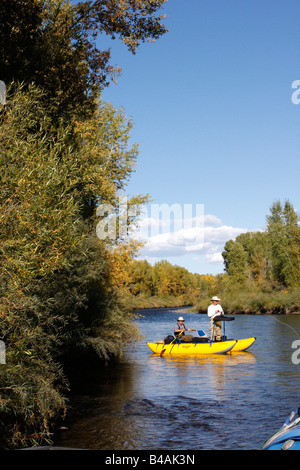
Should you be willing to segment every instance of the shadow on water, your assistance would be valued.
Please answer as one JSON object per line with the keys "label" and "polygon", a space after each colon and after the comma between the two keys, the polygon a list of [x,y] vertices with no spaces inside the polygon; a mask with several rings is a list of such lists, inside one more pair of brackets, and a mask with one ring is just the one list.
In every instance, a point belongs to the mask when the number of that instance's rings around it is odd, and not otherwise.
{"label": "shadow on water", "polygon": [[[55,445],[69,447],[103,450],[150,450],[257,449],[270,434],[280,426],[291,410],[299,407],[299,367],[291,363],[291,343],[296,337],[292,330],[266,316],[239,316],[231,327],[233,336],[244,337],[250,333],[258,338],[250,351],[230,354],[193,357],[173,357],[153,355],[146,345],[146,341],[160,338],[167,335],[178,310],[163,309],[144,313],[138,321],[145,338],[133,349],[129,349],[121,363],[111,368],[106,366],[91,380],[85,379],[76,385],[71,401],[72,408],[63,425],[67,429],[58,431],[55,436]],[[202,328],[207,324],[207,318],[186,312],[185,316],[190,325],[196,319],[197,327]],[[296,332],[300,332],[300,318],[285,318],[284,322],[290,323]]]}
{"label": "shadow on water", "polygon": [[[217,396],[209,398],[210,390],[223,388],[226,378],[224,371],[220,376],[220,368],[225,363],[221,361],[210,361],[210,364],[205,366],[206,373],[211,374],[210,368],[214,368],[214,379],[209,379],[214,383],[207,383],[205,395],[198,393],[193,395],[181,394],[176,379],[167,394],[164,383],[151,384],[155,389],[155,397],[151,398],[142,397],[135,393],[131,380],[133,375],[140,372],[129,366],[123,367],[119,372],[118,381],[110,375],[106,377],[91,390],[86,390],[87,394],[81,394],[73,397],[72,404],[73,410],[66,424],[68,430],[57,433],[56,440],[58,445],[67,447],[103,450],[158,449],[205,449],[216,448],[216,441],[221,448],[232,448],[232,426],[236,419],[236,411],[231,415],[232,402],[228,402],[224,396]],[[181,383],[189,382],[189,373],[185,368],[201,365],[195,361],[175,361],[171,358],[165,361],[167,365],[175,368]],[[227,447],[226,440],[228,433],[230,434],[230,445]],[[243,418],[242,410],[240,410],[239,419]],[[197,386],[190,382],[190,389]],[[239,448],[238,442],[234,448]],[[185,393],[184,386],[181,392]],[[175,389],[179,392],[174,395]],[[222,421],[225,426],[219,425]]]}

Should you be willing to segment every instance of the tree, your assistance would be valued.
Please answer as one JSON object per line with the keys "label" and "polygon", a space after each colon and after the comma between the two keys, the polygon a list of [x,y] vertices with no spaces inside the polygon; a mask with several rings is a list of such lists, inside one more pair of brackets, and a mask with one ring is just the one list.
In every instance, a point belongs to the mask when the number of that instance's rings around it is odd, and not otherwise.
{"label": "tree", "polygon": [[234,285],[239,286],[244,285],[248,277],[247,253],[244,248],[242,244],[238,241],[229,240],[229,241],[225,243],[224,250],[222,254],[224,260],[225,270],[229,275]]}
{"label": "tree", "polygon": [[133,54],[141,42],[157,39],[167,31],[161,22],[164,16],[155,14],[166,0],[125,0],[121,1],[111,0],[83,1],[73,4],[68,0],[3,0],[0,4],[0,54],[2,58],[1,69],[1,78],[8,86],[13,82],[29,83],[33,82],[44,90],[46,99],[55,119],[62,117],[69,120],[73,115],[84,117],[95,111],[101,89],[117,77],[121,68],[110,65],[110,49],[99,50],[96,39],[104,33],[112,38],[119,37]]}
{"label": "tree", "polygon": [[233,285],[242,285],[255,288],[266,289],[292,287],[299,287],[300,281],[300,229],[298,216],[291,203],[287,201],[282,205],[280,201],[275,201],[270,209],[270,213],[267,217],[267,228],[265,232],[250,232],[239,235],[235,241],[229,240],[225,245],[223,255],[225,268],[230,280]]}
{"label": "tree", "polygon": [[300,280],[300,228],[298,224],[299,221],[298,216],[291,203],[286,200],[283,206],[280,201],[275,201],[270,209],[270,213],[267,217],[267,228],[271,246],[272,266],[273,275],[275,280],[284,286],[299,286]]}
{"label": "tree", "polygon": [[[114,208],[120,223],[117,203],[133,171],[137,155],[137,146],[129,144],[132,125],[123,112],[100,100],[101,91],[119,70],[110,65],[110,52],[97,49],[96,38],[101,33],[121,37],[133,53],[141,41],[156,39],[166,31],[156,13],[165,0],[145,0],[78,2],[74,5],[69,0],[3,0],[0,4],[0,30],[1,78],[8,86],[7,105],[0,108],[0,224],[0,307],[1,317],[0,334],[7,347],[7,366],[1,369],[0,404],[0,444],[1,448],[43,442],[49,438],[50,421],[65,409],[65,357],[80,358],[84,352],[91,357],[106,361],[120,356],[129,329],[135,337],[132,314],[120,299],[118,283],[126,282],[125,264],[136,248],[125,237],[103,240],[96,236],[97,212],[99,205],[107,203]],[[129,199],[130,206],[145,202],[144,196],[135,196]],[[129,226],[134,223],[134,216],[128,213],[127,222]]]}
{"label": "tree", "polygon": [[239,235],[235,240],[242,245],[246,254],[246,261],[248,273],[248,280],[251,280],[258,284],[262,288],[266,285],[270,279],[270,250],[268,234],[265,232],[248,232]]}
{"label": "tree", "polygon": [[[104,361],[121,354],[128,327],[133,333],[132,312],[124,308],[118,296],[117,283],[125,269],[125,261],[116,271],[115,261],[134,251],[134,246],[123,240],[100,240],[96,235],[96,210],[94,201],[115,203],[133,169],[137,147],[128,145],[130,126],[123,113],[104,103],[96,116],[83,126],[80,122],[74,134],[74,125],[54,129],[42,93],[37,87],[29,86],[26,92],[21,86],[9,95],[9,106],[0,113],[0,169],[1,175],[0,198],[0,265],[0,300],[1,322],[0,335],[7,347],[7,364],[2,382],[1,394],[0,421],[6,429],[6,439],[10,438],[18,428],[18,444],[24,444],[26,432],[32,440],[38,435],[43,439],[48,435],[50,419],[64,407],[62,357],[80,349],[95,354]],[[116,257],[113,245],[118,248],[120,255]],[[18,415],[17,429],[14,417]],[[135,204],[140,198],[134,198]]]}

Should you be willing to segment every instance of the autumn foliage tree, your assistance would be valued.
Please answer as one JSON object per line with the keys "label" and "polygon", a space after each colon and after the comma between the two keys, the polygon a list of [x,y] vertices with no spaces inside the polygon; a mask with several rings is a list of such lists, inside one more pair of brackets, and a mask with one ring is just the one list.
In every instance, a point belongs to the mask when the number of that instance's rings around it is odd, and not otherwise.
{"label": "autumn foliage tree", "polygon": [[[1,172],[0,201],[0,266],[0,335],[6,345],[7,364],[1,368],[0,403],[0,448],[20,447],[49,441],[51,421],[65,410],[66,364],[77,353],[105,361],[119,357],[128,338],[126,332],[132,320],[132,312],[126,308],[119,295],[118,279],[124,275],[124,260],[133,255],[137,247],[129,239],[98,239],[96,232],[98,206],[109,202],[117,210],[119,195],[123,193],[134,168],[138,152],[137,146],[130,144],[131,122],[124,113],[101,101],[101,90],[119,70],[110,65],[110,51],[97,49],[96,38],[102,34],[120,37],[133,53],[141,41],[156,39],[166,31],[157,12],[164,1],[145,0],[78,2],[74,4],[66,0],[3,0],[0,4],[0,28],[1,80],[7,84],[7,105],[0,108],[0,168]],[[130,205],[145,201],[145,196],[135,196],[128,199]],[[128,217],[129,225],[135,221]],[[116,270],[116,259],[120,268]]]}
{"label": "autumn foliage tree", "polygon": [[[32,409],[32,418],[37,424],[40,417],[44,423],[54,414],[55,404],[61,406],[63,399],[49,402],[44,412],[32,401],[40,394],[35,388],[46,382],[50,401],[52,387],[54,396],[60,396],[55,385],[62,376],[59,372],[62,356],[71,354],[77,349],[95,351],[98,357],[106,360],[120,355],[125,339],[123,333],[129,326],[132,314],[124,309],[118,299],[113,254],[112,241],[100,240],[96,234],[96,204],[117,201],[118,191],[122,189],[134,166],[136,148],[128,145],[130,125],[123,114],[105,103],[94,118],[74,130],[73,126],[61,127],[53,132],[52,123],[41,99],[41,91],[31,85],[26,92],[20,88],[8,96],[9,110],[2,109],[0,132],[0,159],[1,177],[0,200],[1,239],[0,260],[0,286],[1,336],[7,346],[7,366],[2,371],[5,375],[2,384],[3,411],[23,415],[28,407]],[[5,399],[7,389],[16,394],[25,394],[27,399],[22,402]],[[31,438],[44,438],[45,429],[31,434]],[[118,241],[124,251],[133,250],[128,242]],[[22,435],[21,417],[17,431]],[[13,389],[8,385],[10,379],[14,384]],[[114,146],[112,153],[109,143]],[[10,434],[8,425],[6,435]],[[40,380],[35,380],[38,373]]]}
{"label": "autumn foliage tree", "polygon": [[140,260],[134,259],[129,262],[126,269],[128,274],[124,282],[127,291],[131,296],[128,301],[139,307],[183,305],[193,305],[202,297],[207,302],[209,298],[213,295],[216,284],[216,280],[215,276],[209,275],[201,275],[198,273],[191,273],[187,269],[177,265],[173,265],[165,260],[158,261],[152,265],[146,260]]}

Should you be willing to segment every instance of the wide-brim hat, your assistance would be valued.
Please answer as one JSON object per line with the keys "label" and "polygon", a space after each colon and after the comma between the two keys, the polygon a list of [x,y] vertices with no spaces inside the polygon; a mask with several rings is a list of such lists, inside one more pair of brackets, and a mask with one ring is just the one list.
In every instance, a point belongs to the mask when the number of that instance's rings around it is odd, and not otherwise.
{"label": "wide-brim hat", "polygon": [[185,321],[183,317],[182,316],[178,318],[177,321]]}
{"label": "wide-brim hat", "polygon": [[214,296],[210,299],[213,301],[220,301],[220,299],[216,296]]}

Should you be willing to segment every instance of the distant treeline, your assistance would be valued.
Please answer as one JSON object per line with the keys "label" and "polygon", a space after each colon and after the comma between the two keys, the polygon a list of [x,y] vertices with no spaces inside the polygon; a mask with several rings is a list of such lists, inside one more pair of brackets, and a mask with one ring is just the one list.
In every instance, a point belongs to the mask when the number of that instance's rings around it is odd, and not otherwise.
{"label": "distant treeline", "polygon": [[300,231],[298,215],[289,200],[282,203],[276,200],[270,209],[265,231],[250,232],[241,234],[234,240],[230,240],[225,243],[223,254],[225,273],[214,276],[208,275],[193,274],[179,266],[174,266],[166,261],[161,261],[152,266],[146,261],[132,261],[127,268],[128,276],[125,285],[133,299],[133,304],[142,307],[153,306],[186,305],[191,304],[195,305],[199,312],[205,312],[211,296],[217,294],[222,300],[223,307],[230,313],[291,313],[300,311]]}
{"label": "distant treeline", "polygon": [[222,254],[224,259],[225,270],[227,274],[219,285],[218,294],[223,297],[223,302],[229,312],[268,313],[291,313],[300,311],[300,231],[298,215],[290,202],[274,201],[266,218],[266,229],[262,232],[250,232],[239,235],[235,240],[230,240],[226,243]]}
{"label": "distant treeline", "polygon": [[200,292],[205,293],[210,292],[215,284],[215,278],[211,275],[192,274],[186,269],[180,266],[174,265],[165,260],[160,261],[152,265],[145,260],[134,260],[127,265],[127,278],[124,284],[124,293],[130,296],[129,300],[134,307],[139,308],[170,306],[194,305]]}

